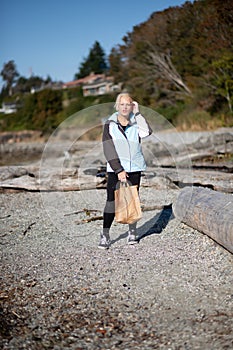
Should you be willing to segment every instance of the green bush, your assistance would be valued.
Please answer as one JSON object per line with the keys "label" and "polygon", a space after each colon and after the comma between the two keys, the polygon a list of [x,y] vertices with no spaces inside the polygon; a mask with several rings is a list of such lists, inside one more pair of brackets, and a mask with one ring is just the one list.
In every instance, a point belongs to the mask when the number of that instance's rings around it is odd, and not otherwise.
{"label": "green bush", "polygon": [[165,106],[161,106],[155,109],[158,113],[164,116],[167,120],[173,124],[175,123],[177,118],[179,114],[181,114],[185,107],[184,103],[183,102],[179,102],[173,105]]}

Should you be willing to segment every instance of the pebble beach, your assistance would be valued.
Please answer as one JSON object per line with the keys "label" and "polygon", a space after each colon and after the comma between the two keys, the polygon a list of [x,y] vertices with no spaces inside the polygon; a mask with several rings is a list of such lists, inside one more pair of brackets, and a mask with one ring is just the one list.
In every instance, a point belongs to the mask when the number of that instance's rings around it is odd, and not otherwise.
{"label": "pebble beach", "polygon": [[[5,350],[34,349],[72,349],[76,350],[107,349],[167,349],[214,349],[233,349],[233,295],[232,291],[233,279],[233,258],[232,254],[207,236],[180,222],[173,216],[172,209],[145,211],[138,225],[138,233],[141,238],[137,245],[128,246],[126,242],[127,232],[127,225],[114,223],[111,233],[112,244],[109,250],[101,251],[97,247],[103,220],[84,221],[88,214],[82,208],[102,211],[105,199],[105,189],[64,192],[61,200],[72,203],[72,208],[67,206],[54,213],[48,205],[57,201],[56,193],[47,193],[20,191],[2,191],[1,196],[1,213],[0,217],[1,229],[1,334],[0,347]],[[166,191],[143,187],[140,191],[141,200],[148,204],[173,203],[179,192],[179,188]]]}

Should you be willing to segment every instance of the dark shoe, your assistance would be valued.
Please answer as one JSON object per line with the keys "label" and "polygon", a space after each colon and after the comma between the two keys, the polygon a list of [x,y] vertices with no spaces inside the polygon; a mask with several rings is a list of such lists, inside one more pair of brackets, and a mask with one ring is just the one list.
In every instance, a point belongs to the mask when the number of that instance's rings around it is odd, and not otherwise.
{"label": "dark shoe", "polygon": [[111,243],[110,238],[111,237],[107,237],[103,235],[101,235],[100,240],[98,247],[98,248],[103,249],[109,249]]}

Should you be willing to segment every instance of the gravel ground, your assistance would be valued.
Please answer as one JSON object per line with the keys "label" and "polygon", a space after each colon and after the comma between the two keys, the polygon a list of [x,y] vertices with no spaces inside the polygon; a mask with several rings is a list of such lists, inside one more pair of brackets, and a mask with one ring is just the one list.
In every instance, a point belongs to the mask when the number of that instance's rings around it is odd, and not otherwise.
{"label": "gravel ground", "polygon": [[[127,225],[114,224],[111,231],[113,244],[107,252],[97,249],[102,220],[87,222],[81,221],[100,214],[105,202],[105,190],[87,190],[89,191],[58,193],[33,193],[29,192],[1,193],[1,212],[0,216],[1,232],[1,317],[0,321],[1,333],[0,347],[5,350],[36,349],[72,349],[77,350],[94,349],[173,349],[206,349],[219,350],[233,348],[233,263],[233,256],[229,252],[201,233],[179,222],[172,216],[171,209],[162,210],[145,211],[138,227],[141,242],[134,246],[127,246],[126,239]],[[141,188],[141,199],[146,205],[165,204],[172,203],[178,194],[178,190],[160,191],[153,188]],[[87,213],[83,208],[101,211]]]}

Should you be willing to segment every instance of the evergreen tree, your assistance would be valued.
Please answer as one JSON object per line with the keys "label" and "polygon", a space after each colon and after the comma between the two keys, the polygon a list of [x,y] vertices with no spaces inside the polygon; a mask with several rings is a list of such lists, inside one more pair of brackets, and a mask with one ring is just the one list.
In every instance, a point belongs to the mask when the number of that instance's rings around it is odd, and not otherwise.
{"label": "evergreen tree", "polygon": [[12,90],[14,82],[15,84],[16,79],[19,75],[19,73],[17,71],[16,66],[13,60],[10,61],[4,64],[3,68],[0,74],[5,82],[6,82],[6,88],[10,97],[12,94]]}
{"label": "evergreen tree", "polygon": [[84,59],[80,66],[79,71],[76,75],[75,73],[75,79],[79,79],[84,77],[88,75],[92,72],[97,73],[95,74],[100,74],[105,72],[107,68],[107,65],[105,57],[105,53],[103,49],[98,41],[95,41],[94,45],[93,46],[90,50],[88,57]]}

